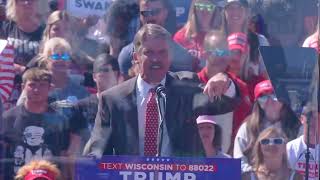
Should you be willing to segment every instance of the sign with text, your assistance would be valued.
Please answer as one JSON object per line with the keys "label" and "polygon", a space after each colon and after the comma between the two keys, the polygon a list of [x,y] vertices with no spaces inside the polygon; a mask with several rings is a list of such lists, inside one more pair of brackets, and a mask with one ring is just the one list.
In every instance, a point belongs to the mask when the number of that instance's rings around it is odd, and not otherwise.
{"label": "sign with text", "polygon": [[240,159],[216,158],[183,158],[151,157],[153,158],[145,157],[123,156],[105,156],[100,159],[84,158],[76,162],[76,175],[75,179],[80,180],[94,179],[97,180],[171,180],[209,180],[213,179],[218,180],[223,180],[228,179],[237,180],[241,180],[241,164]]}
{"label": "sign with text", "polygon": [[78,17],[86,17],[89,15],[94,15],[103,16],[106,12],[107,8],[109,7],[113,0],[67,0],[69,1],[65,1],[66,5],[66,10],[72,15]]}

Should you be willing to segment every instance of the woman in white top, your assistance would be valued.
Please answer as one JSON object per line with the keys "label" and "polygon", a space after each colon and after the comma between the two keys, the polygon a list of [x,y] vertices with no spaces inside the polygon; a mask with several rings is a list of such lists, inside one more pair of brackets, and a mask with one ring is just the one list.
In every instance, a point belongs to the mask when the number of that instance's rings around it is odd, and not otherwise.
{"label": "woman in white top", "polygon": [[274,127],[270,127],[261,132],[258,137],[253,149],[253,170],[242,175],[242,179],[245,180],[289,180],[300,179],[303,177],[297,176],[294,177],[290,175],[290,170],[287,163],[286,146],[287,139],[286,136],[281,129]]}
{"label": "woman in white top", "polygon": [[237,133],[234,144],[234,158],[241,158],[241,168],[243,173],[247,172],[252,170],[253,147],[257,140],[257,138],[260,132],[269,127],[276,127],[280,128],[286,135],[290,139],[296,139],[300,125],[299,120],[295,116],[295,115],[285,101],[280,97],[276,97],[274,90],[270,81],[268,79],[257,84],[254,90],[254,95],[255,101],[253,107],[252,112],[244,121],[244,122],[240,127]]}

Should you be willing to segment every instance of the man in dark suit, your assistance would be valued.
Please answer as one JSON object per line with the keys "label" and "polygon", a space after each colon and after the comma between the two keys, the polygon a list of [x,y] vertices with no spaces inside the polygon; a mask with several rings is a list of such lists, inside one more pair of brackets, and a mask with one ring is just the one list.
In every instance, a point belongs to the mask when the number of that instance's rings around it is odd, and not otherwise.
{"label": "man in dark suit", "polygon": [[[200,155],[202,151],[201,141],[198,134],[195,120],[199,114],[220,114],[232,111],[236,99],[232,98],[236,93],[235,87],[232,81],[225,75],[221,73],[210,79],[206,86],[204,91],[210,96],[220,96],[213,101],[209,101],[208,96],[203,94],[203,89],[200,88],[197,83],[192,82],[192,78],[197,79],[196,74],[186,72],[176,74],[167,72],[171,64],[168,42],[171,41],[171,34],[162,27],[154,24],[146,24],[137,33],[134,40],[134,63],[136,63],[139,69],[139,75],[101,94],[95,125],[90,139],[85,147],[84,154],[99,157],[106,154],[126,155],[165,156],[193,156]],[[166,94],[167,100],[166,104],[165,117],[162,128],[158,132],[159,122],[159,118],[157,113],[155,113],[156,106],[150,105],[154,98],[152,89],[160,84],[164,85],[166,89]],[[161,144],[158,136],[161,136]],[[181,79],[188,79],[189,81]]]}

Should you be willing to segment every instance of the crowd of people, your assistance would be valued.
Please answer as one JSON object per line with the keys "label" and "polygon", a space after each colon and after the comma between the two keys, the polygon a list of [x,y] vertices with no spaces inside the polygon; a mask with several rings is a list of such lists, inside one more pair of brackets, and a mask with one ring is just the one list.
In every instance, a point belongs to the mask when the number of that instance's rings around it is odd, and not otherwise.
{"label": "crowd of people", "polygon": [[[175,8],[171,0],[112,0],[103,17],[93,15],[79,18],[64,9],[60,1],[28,0],[0,0],[0,44],[6,44],[0,52],[0,179],[73,179],[75,159],[85,156],[100,158],[104,155],[229,158],[241,159],[241,171],[243,180],[291,180],[304,178],[306,163],[306,154],[310,156],[309,167],[309,180],[319,179],[320,144],[319,75],[317,69],[313,79],[310,97],[303,105],[301,112],[297,115],[287,98],[279,95],[267,71],[258,47],[265,46],[313,48],[320,56],[317,0],[191,0],[187,20],[183,26],[177,26]],[[157,112],[164,97],[164,116]],[[164,87],[165,96],[156,91],[158,87]],[[93,27],[100,37],[89,35]]]}

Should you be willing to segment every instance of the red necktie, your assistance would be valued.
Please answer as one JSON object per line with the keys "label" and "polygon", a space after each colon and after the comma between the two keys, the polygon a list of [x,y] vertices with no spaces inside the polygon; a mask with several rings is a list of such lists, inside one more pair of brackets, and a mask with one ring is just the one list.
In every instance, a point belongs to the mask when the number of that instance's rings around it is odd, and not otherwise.
{"label": "red necktie", "polygon": [[158,127],[158,114],[155,94],[155,90],[154,89],[150,89],[149,94],[149,98],[147,102],[146,111],[145,131],[144,151],[144,155],[147,156],[156,156],[157,152],[157,147]]}

